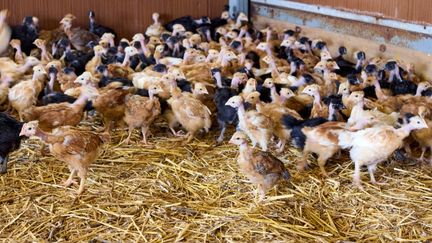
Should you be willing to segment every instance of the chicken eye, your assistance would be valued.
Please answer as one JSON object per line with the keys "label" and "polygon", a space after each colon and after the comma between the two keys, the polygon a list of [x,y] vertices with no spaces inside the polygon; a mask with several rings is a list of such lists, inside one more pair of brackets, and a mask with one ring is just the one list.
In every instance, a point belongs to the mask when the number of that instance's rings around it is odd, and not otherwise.
{"label": "chicken eye", "polygon": [[359,95],[355,95],[356,99],[358,96]]}
{"label": "chicken eye", "polygon": [[240,140],[240,138],[238,137],[235,139]]}
{"label": "chicken eye", "polygon": [[29,131],[32,129],[30,128],[26,129]]}
{"label": "chicken eye", "polygon": [[345,91],[348,89],[346,88],[342,89]]}
{"label": "chicken eye", "polygon": [[420,121],[417,121],[417,124],[420,124]]}
{"label": "chicken eye", "polygon": [[204,89],[201,88],[198,90],[202,91]]}

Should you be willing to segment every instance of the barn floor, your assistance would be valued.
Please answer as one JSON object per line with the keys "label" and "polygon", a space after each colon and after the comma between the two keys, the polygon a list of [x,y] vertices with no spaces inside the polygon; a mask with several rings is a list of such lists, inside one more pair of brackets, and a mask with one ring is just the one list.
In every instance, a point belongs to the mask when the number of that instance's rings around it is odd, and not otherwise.
{"label": "barn floor", "polygon": [[[285,161],[293,176],[291,183],[286,183],[271,191],[266,200],[260,204],[254,203],[253,188],[237,170],[236,159],[237,148],[227,144],[219,147],[212,147],[216,132],[183,147],[177,138],[166,138],[167,132],[161,128],[150,140],[155,146],[129,145],[113,145],[124,139],[125,131],[116,132],[101,158],[91,167],[87,189],[79,199],[75,197],[76,187],[65,189],[60,185],[68,176],[67,166],[49,157],[41,157],[39,153],[39,141],[27,140],[19,151],[12,155],[8,173],[0,177],[0,238],[35,241],[89,241],[93,242],[126,240],[135,241],[186,241],[190,242],[243,241],[297,241],[334,242],[338,240],[365,241],[383,241],[424,240],[432,238],[432,169],[429,165],[410,162],[392,162],[379,166],[377,177],[389,184],[379,187],[365,183],[365,191],[354,189],[351,183],[353,165],[346,156],[337,163],[331,161],[327,168],[334,172],[327,180],[320,177],[318,167],[313,163],[312,168],[302,173],[297,172],[294,161],[300,153],[292,148],[280,157]],[[361,178],[367,182],[370,178],[364,170]],[[137,131],[134,135],[134,141],[141,139]]]}

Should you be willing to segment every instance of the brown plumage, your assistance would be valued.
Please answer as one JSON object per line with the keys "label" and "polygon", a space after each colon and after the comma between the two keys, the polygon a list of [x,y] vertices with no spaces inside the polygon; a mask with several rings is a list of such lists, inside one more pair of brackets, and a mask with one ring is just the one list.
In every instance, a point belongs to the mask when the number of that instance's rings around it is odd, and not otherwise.
{"label": "brown plumage", "polygon": [[260,93],[255,91],[251,93],[247,96],[246,101],[251,104],[256,105],[256,109],[260,114],[265,114],[269,117],[272,122],[273,128],[273,133],[279,140],[277,152],[281,153],[284,149],[286,142],[290,138],[291,130],[287,129],[281,122],[284,115],[290,115],[297,119],[302,120],[302,117],[295,111],[287,108],[282,100],[277,100],[272,103],[265,103],[259,100],[259,96],[260,98]]}
{"label": "brown plumage", "polygon": [[149,89],[149,97],[144,97],[137,95],[130,95],[126,96],[126,106],[124,120],[129,127],[129,131],[128,136],[125,141],[126,144],[128,144],[133,130],[135,128],[141,128],[143,137],[142,143],[147,144],[147,133],[150,126],[153,122],[161,113],[161,108],[160,103],[158,98],[154,96],[154,95],[162,91],[159,85],[152,85]]}
{"label": "brown plumage", "polygon": [[66,102],[37,107],[35,106],[23,111],[23,117],[25,121],[32,121],[36,120],[39,121],[39,128],[45,131],[50,131],[55,128],[62,126],[75,126],[79,124],[82,120],[84,107],[86,106],[87,101],[93,97],[96,93],[89,87],[82,87],[80,97],[72,104]]}
{"label": "brown plumage", "polygon": [[93,106],[98,113],[100,113],[103,118],[104,122],[105,130],[109,132],[111,130],[112,124],[122,120],[124,116],[125,110],[125,96],[130,93],[130,89],[124,89],[121,83],[113,82],[99,91],[99,95],[95,98],[93,102]]}
{"label": "brown plumage", "polygon": [[207,133],[211,126],[210,110],[199,100],[191,95],[186,94],[182,94],[178,88],[172,88],[172,97],[168,100],[168,104],[170,105],[176,120],[189,132],[186,134],[187,140],[184,142],[189,143],[193,139],[195,134],[201,129],[204,129]]}
{"label": "brown plumage", "polygon": [[51,133],[47,133],[40,129],[36,120],[23,125],[20,136],[24,135],[28,137],[35,136],[39,137],[44,143],[48,144],[52,155],[56,158],[67,163],[71,173],[68,179],[64,184],[67,187],[74,183],[73,178],[76,173],[80,178],[80,185],[77,193],[80,194],[84,191],[85,182],[89,166],[98,158],[102,144],[109,141],[109,134],[101,134],[99,135],[95,133],[86,131],[75,130],[70,127],[62,127],[55,130]]}
{"label": "brown plumage", "polygon": [[267,191],[277,184],[280,179],[289,180],[290,174],[281,161],[270,153],[268,152],[254,152],[254,150],[248,146],[247,136],[242,132],[237,132],[231,137],[230,143],[234,144],[239,146],[239,156],[237,160],[240,171],[246,175],[250,182],[257,186],[260,194],[260,201],[264,199]]}

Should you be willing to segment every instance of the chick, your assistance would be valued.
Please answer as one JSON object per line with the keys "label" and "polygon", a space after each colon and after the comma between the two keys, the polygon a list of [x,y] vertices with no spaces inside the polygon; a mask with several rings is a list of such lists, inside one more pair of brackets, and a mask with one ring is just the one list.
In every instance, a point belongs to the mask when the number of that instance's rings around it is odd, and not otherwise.
{"label": "chick", "polygon": [[33,68],[34,73],[32,79],[30,80],[23,81],[19,83],[11,88],[8,95],[9,101],[11,105],[14,109],[18,111],[19,117],[22,122],[23,120],[22,114],[24,110],[25,110],[36,104],[38,95],[42,91],[43,87],[43,78],[47,73],[42,65],[38,65]]}
{"label": "chick", "polygon": [[134,128],[141,128],[142,133],[143,137],[142,143],[147,144],[147,133],[150,126],[157,117],[157,116],[161,114],[161,108],[159,100],[155,95],[163,91],[159,85],[150,85],[148,92],[150,97],[145,97],[137,95],[130,95],[126,96],[126,100],[125,104],[126,106],[124,120],[129,127],[129,131],[128,136],[125,141],[126,144],[128,144],[130,140],[131,135]]}
{"label": "chick", "polygon": [[302,92],[302,94],[306,94],[309,95],[314,98],[313,105],[310,118],[323,117],[328,117],[328,107],[323,103],[321,99],[320,91],[321,87],[316,84],[314,84],[306,86]]}
{"label": "chick", "polygon": [[194,97],[190,95],[184,94],[177,88],[172,88],[172,97],[168,101],[168,103],[171,107],[174,115],[176,119],[188,132],[186,135],[187,141],[186,139],[185,143],[189,143],[194,137],[196,133],[201,129],[204,129],[207,133],[211,126],[211,112],[201,101]]}
{"label": "chick", "polygon": [[239,128],[246,133],[251,140],[254,148],[258,142],[263,151],[268,151],[268,144],[271,138],[273,131],[273,124],[270,118],[261,113],[257,111],[253,110],[246,111],[244,106],[243,99],[239,96],[232,96],[226,103],[226,105],[237,109],[237,111],[239,122]]}
{"label": "chick", "polygon": [[109,134],[103,134],[99,135],[91,132],[75,130],[70,127],[62,127],[55,130],[51,133],[47,133],[40,129],[37,120],[24,124],[19,135],[28,137],[35,136],[40,138],[44,143],[48,144],[51,154],[56,158],[67,163],[71,173],[67,181],[65,181],[64,186],[68,187],[75,183],[73,178],[76,173],[80,178],[80,185],[78,191],[78,196],[84,191],[85,183],[89,166],[98,158],[102,144],[109,141]]}
{"label": "chick", "polygon": [[[429,149],[431,150],[431,154],[429,160],[429,162],[432,166],[432,121],[430,120],[425,120],[428,126],[428,128],[421,129],[413,131],[412,133],[412,137],[418,142],[420,146],[422,151],[421,155],[419,159],[421,161],[423,161],[426,150]],[[424,117],[423,116],[424,111],[425,112],[427,108],[423,106],[422,105],[419,109],[420,116]]]}
{"label": "chick", "polygon": [[273,126],[273,132],[275,136],[280,140],[277,146],[277,152],[281,153],[284,149],[286,142],[290,137],[291,131],[285,127],[282,123],[282,117],[287,114],[292,116],[298,119],[302,119],[300,115],[295,111],[288,108],[283,105],[285,104],[279,104],[276,102],[282,102],[282,99],[285,99],[285,94],[283,94],[276,100],[272,103],[265,103],[259,100],[259,96],[260,98],[260,93],[255,91],[249,94],[246,99],[246,102],[256,106],[256,110],[262,114],[266,114],[271,119]]}
{"label": "chick", "polygon": [[307,160],[309,154],[314,153],[318,155],[317,161],[323,176],[329,176],[324,167],[328,159],[332,157],[338,152],[340,151],[340,147],[338,144],[338,134],[343,131],[349,130],[354,131],[361,129],[374,123],[376,120],[374,116],[370,114],[366,114],[356,125],[355,127],[347,128],[345,122],[327,122],[322,124],[315,127],[304,127],[302,130],[306,137],[305,144],[303,150],[303,158],[299,162],[297,166],[298,170],[304,170],[308,163]]}
{"label": "chick", "polygon": [[254,150],[248,146],[248,142],[246,134],[239,132],[234,133],[229,143],[239,146],[239,156],[237,161],[240,171],[245,174],[249,181],[258,187],[258,191],[260,195],[259,200],[262,201],[265,197],[267,191],[277,184],[280,179],[283,179],[287,181],[291,178],[290,174],[281,161],[270,153],[268,152],[254,152]]}
{"label": "chick", "polygon": [[96,111],[102,115],[104,122],[104,131],[110,131],[113,124],[123,119],[125,112],[125,97],[131,90],[122,87],[121,83],[114,82],[105,87],[99,91],[99,95],[93,100],[93,105]]}
{"label": "chick", "polygon": [[360,180],[360,167],[366,165],[368,169],[372,184],[378,184],[375,179],[374,174],[376,170],[377,164],[387,159],[394,151],[402,146],[404,138],[405,138],[409,135],[411,131],[425,128],[429,128],[423,118],[417,116],[406,116],[408,122],[404,124],[399,128],[395,128],[392,126],[381,126],[369,128],[355,132],[346,131],[339,134],[339,144],[342,148],[350,150],[350,156],[355,165],[353,181],[356,187],[362,188]]}

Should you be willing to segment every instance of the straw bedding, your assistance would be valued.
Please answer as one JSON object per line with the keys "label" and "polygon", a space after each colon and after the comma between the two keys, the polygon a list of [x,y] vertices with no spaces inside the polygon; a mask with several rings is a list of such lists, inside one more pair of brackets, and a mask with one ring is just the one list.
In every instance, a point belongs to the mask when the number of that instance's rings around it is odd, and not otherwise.
{"label": "straw bedding", "polygon": [[[42,157],[39,152],[39,140],[28,140],[23,143],[22,149],[12,154],[8,173],[0,177],[0,239],[24,241],[36,241],[145,242],[177,241],[198,242],[288,242],[334,242],[339,240],[358,241],[396,241],[432,239],[432,185],[431,166],[414,162],[399,162],[391,161],[379,167],[376,176],[388,184],[380,187],[365,184],[365,192],[352,187],[353,164],[345,154],[339,159],[331,160],[326,168],[334,173],[327,179],[321,177],[313,159],[311,168],[300,174],[295,168],[295,161],[301,153],[292,147],[279,156],[286,164],[293,176],[291,183],[284,183],[270,191],[265,201],[259,204],[255,203],[254,188],[238,171],[236,163],[237,147],[226,144],[214,147],[216,132],[194,140],[190,145],[182,146],[179,138],[169,137],[164,128],[154,130],[150,141],[154,146],[145,146],[135,143],[128,145],[118,144],[125,138],[126,132],[121,130],[114,132],[110,145],[106,146],[103,154],[91,168],[86,190],[81,197],[75,198],[76,187],[67,189],[60,185],[68,176],[67,166],[50,156]],[[132,141],[140,141],[140,134],[136,130]],[[362,174],[364,181],[369,179],[365,170]]]}

